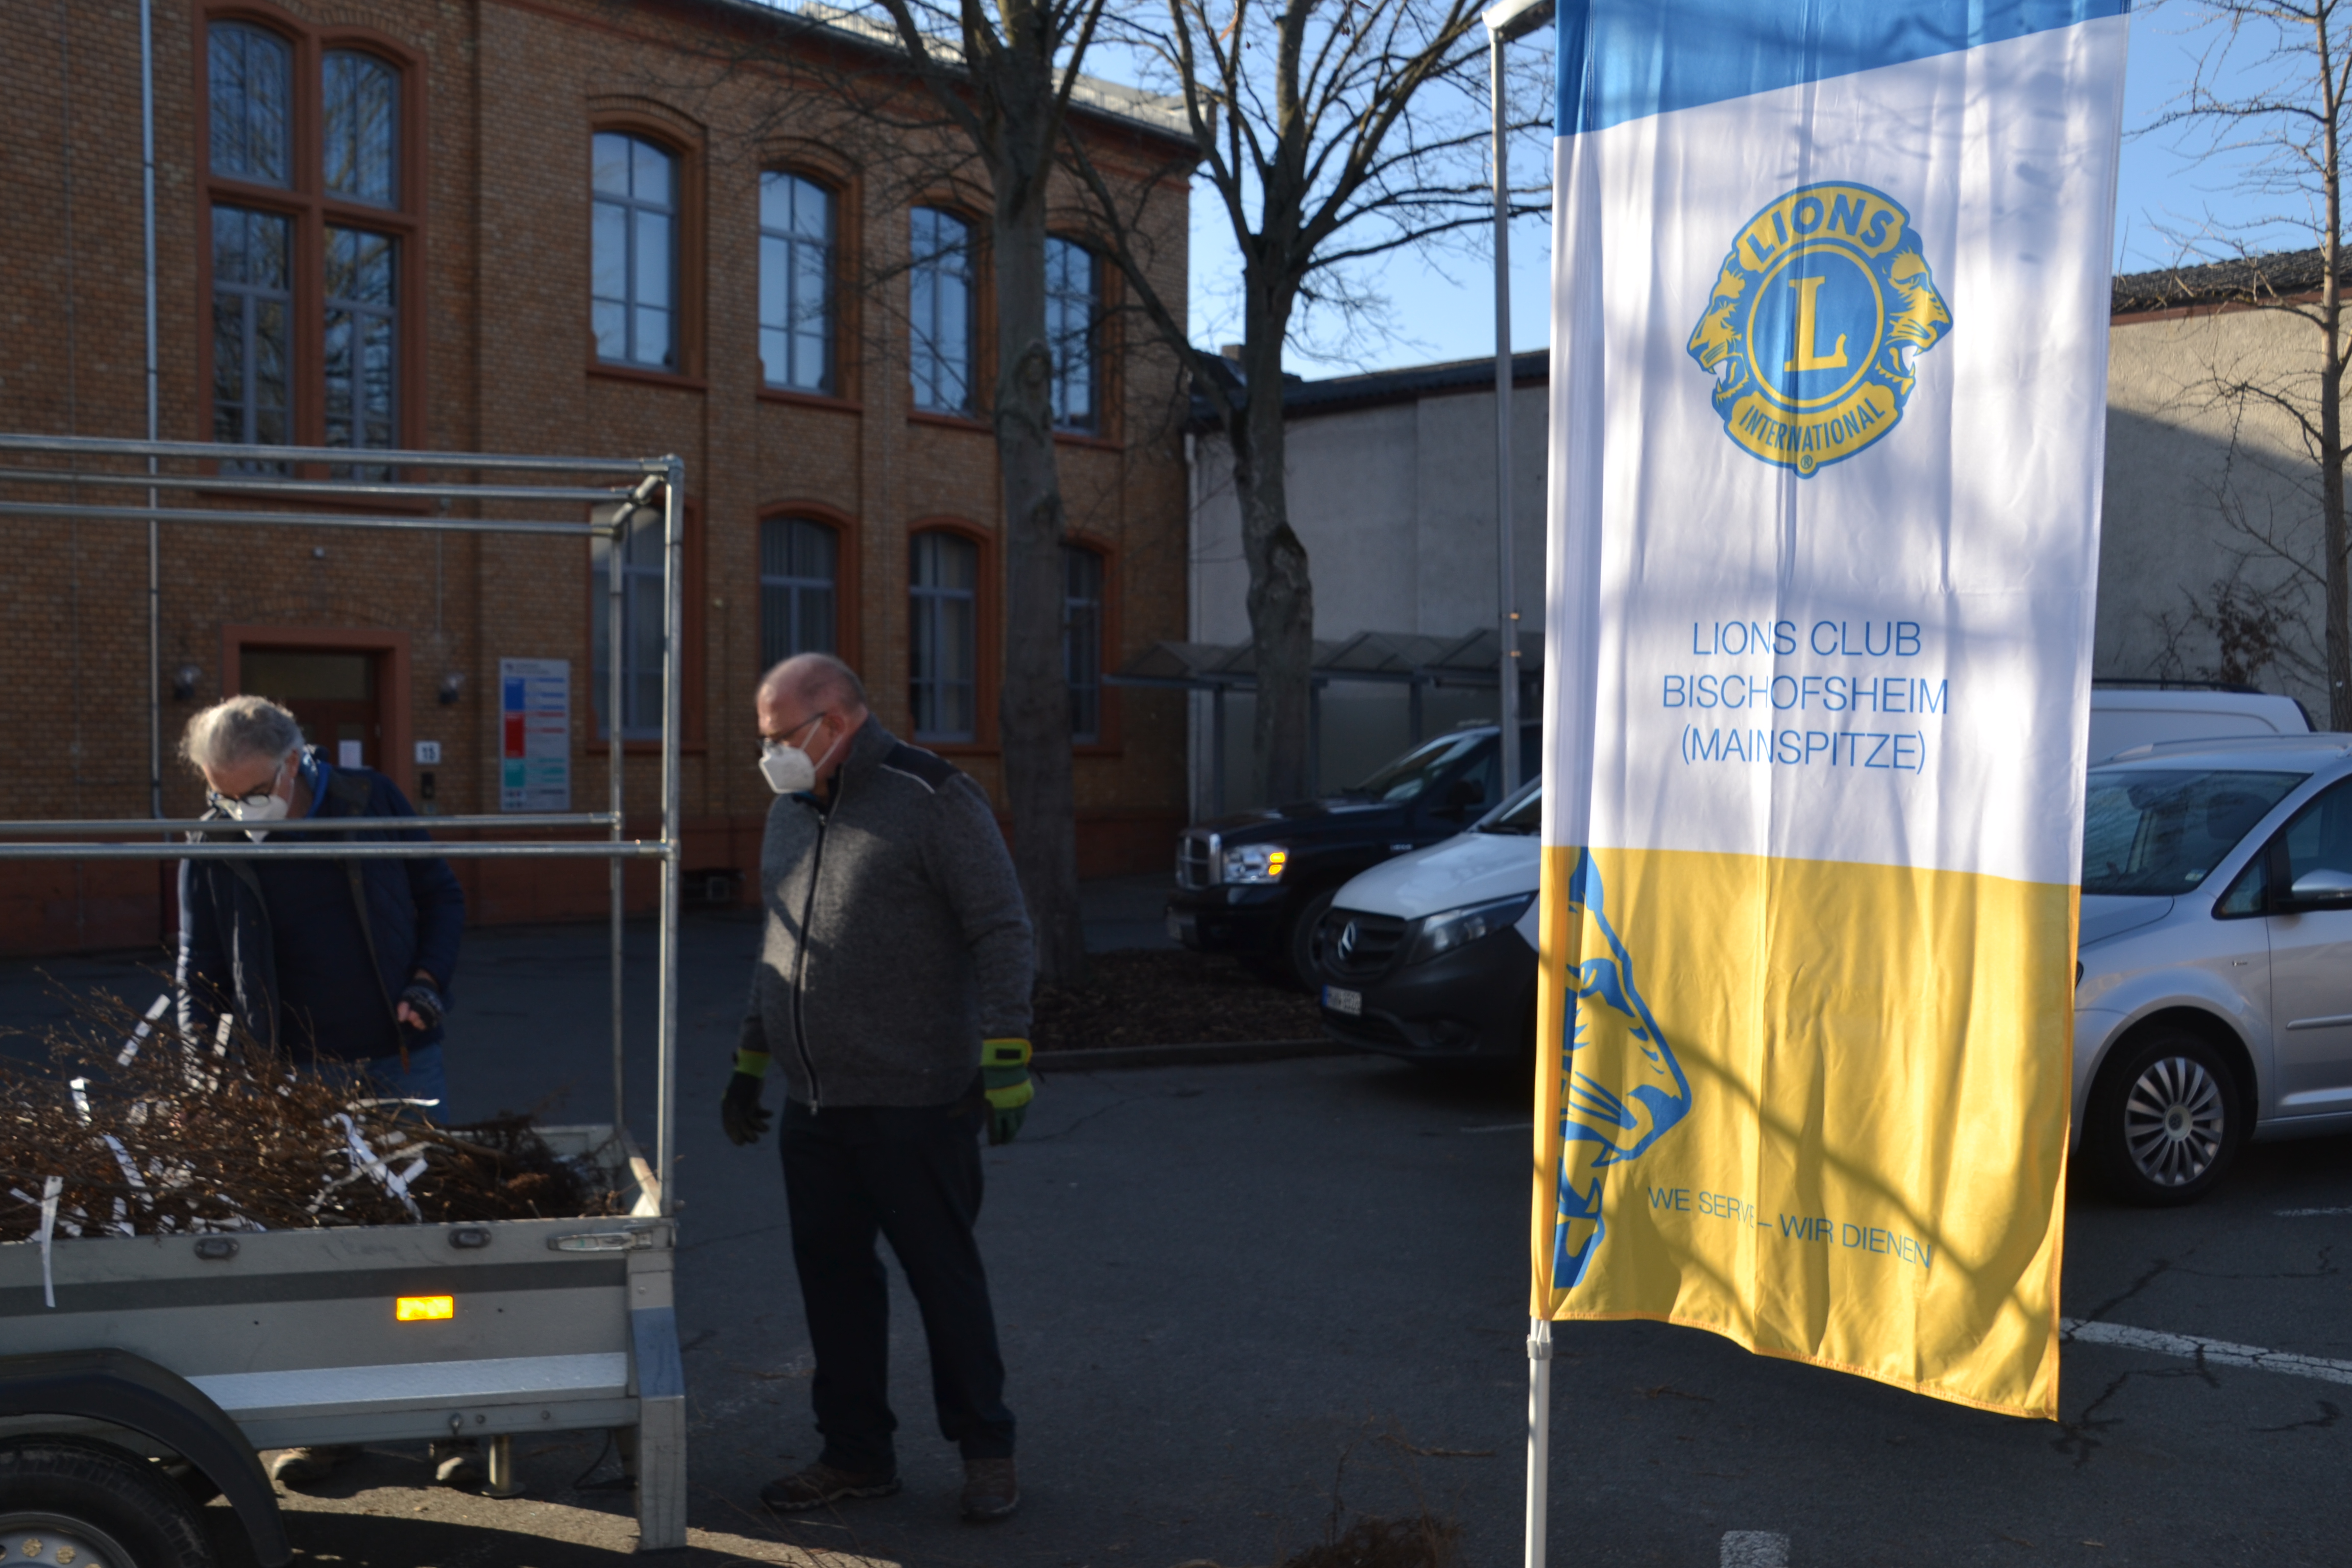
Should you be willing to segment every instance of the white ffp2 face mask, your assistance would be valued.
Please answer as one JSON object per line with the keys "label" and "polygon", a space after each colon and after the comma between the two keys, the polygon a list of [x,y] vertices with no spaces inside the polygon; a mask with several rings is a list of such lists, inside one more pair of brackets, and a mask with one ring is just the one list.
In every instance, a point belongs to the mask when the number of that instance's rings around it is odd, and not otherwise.
{"label": "white ffp2 face mask", "polygon": [[810,792],[815,788],[815,769],[833,756],[845,737],[838,737],[822,759],[813,759],[802,748],[763,739],[760,770],[777,795]]}
{"label": "white ffp2 face mask", "polygon": [[[278,795],[274,793],[257,802],[245,799],[222,801],[223,809],[234,819],[246,824],[272,822],[286,819],[290,808],[290,796]],[[269,835],[268,830],[247,827],[247,837],[255,842],[264,841]]]}
{"label": "white ffp2 face mask", "polygon": [[758,767],[767,782],[777,795],[808,792],[814,788],[814,763],[805,752],[797,747],[764,740]]}

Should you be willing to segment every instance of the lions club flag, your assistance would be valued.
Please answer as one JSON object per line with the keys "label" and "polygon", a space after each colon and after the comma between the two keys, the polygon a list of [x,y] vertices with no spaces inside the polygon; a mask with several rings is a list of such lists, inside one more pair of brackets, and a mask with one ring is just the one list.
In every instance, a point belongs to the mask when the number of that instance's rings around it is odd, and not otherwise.
{"label": "lions club flag", "polygon": [[2053,1417],[2076,904],[2103,442],[2109,249],[2126,33],[2124,0],[1563,0],[1559,15],[1542,1004],[1534,1312],[1556,1319],[1649,1317],[1707,1328],[1747,1345],[1992,1410]]}

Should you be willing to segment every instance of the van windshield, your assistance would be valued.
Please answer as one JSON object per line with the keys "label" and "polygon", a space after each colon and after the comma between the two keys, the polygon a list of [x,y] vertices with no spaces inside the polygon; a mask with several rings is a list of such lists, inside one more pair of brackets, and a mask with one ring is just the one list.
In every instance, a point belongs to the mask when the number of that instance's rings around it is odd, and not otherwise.
{"label": "van windshield", "polygon": [[[1343,792],[1347,797],[1395,803],[1412,800],[1423,793],[1435,779],[1458,760],[1483,746],[1493,751],[1493,732],[1482,731],[1440,737],[1421,744],[1383,767],[1362,783]],[[1493,790],[1487,789],[1486,799],[1493,799]]]}
{"label": "van windshield", "polygon": [[2082,890],[2085,895],[2134,896],[2178,894],[2195,889],[2271,808],[2308,775],[2288,772],[2220,770],[2155,770],[2126,767],[2092,770],[2087,780]]}
{"label": "van windshield", "polygon": [[1476,832],[1525,836],[1537,834],[1540,829],[1543,795],[1542,784],[1540,778],[1525,785],[1494,812],[1476,825]]}

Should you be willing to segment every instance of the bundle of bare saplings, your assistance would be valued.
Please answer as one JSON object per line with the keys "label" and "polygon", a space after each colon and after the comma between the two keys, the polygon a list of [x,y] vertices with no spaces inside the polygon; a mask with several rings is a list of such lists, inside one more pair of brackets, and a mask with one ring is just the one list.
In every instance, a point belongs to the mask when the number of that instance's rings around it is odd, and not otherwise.
{"label": "bundle of bare saplings", "polygon": [[436,1123],[424,1105],[384,1098],[356,1068],[326,1062],[300,1068],[230,1023],[215,1038],[194,1039],[177,1029],[168,992],[144,1013],[109,994],[79,1001],[74,1017],[48,1032],[49,1070],[0,1062],[0,1241],[39,1235],[46,1208],[53,1236],[150,1235],[593,1215],[621,1212],[622,1200],[593,1162],[557,1156],[523,1114],[461,1127]]}

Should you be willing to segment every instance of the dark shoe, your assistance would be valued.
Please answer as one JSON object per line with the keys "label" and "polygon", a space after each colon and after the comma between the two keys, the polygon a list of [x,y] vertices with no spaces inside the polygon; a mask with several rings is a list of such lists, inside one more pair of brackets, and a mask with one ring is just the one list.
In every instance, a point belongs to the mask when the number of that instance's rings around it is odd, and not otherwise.
{"label": "dark shoe", "polygon": [[902,1484],[896,1475],[862,1475],[817,1462],[772,1483],[760,1493],[762,1503],[772,1510],[783,1512],[801,1511],[818,1508],[843,1499],[876,1498],[896,1494]]}
{"label": "dark shoe", "polygon": [[436,1482],[455,1489],[479,1486],[486,1478],[478,1440],[468,1438],[437,1441],[428,1446],[428,1460],[435,1468]]}
{"label": "dark shoe", "polygon": [[272,1479],[281,1485],[292,1488],[319,1483],[329,1479],[332,1473],[359,1451],[356,1445],[298,1447],[278,1451],[270,1462],[269,1472]]}
{"label": "dark shoe", "polygon": [[977,1458],[965,1460],[965,1482],[961,1498],[961,1516],[966,1521],[983,1522],[1005,1518],[1015,1512],[1021,1501],[1014,1460],[1009,1457],[999,1458]]}

